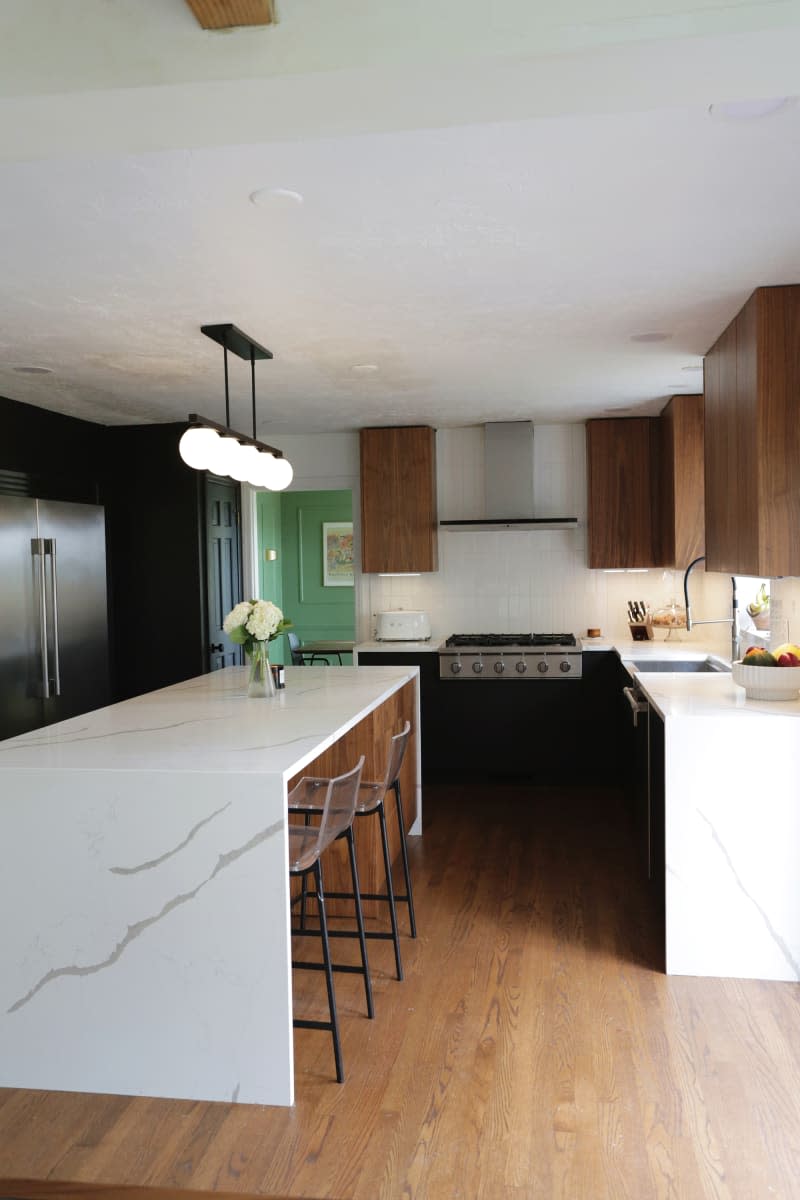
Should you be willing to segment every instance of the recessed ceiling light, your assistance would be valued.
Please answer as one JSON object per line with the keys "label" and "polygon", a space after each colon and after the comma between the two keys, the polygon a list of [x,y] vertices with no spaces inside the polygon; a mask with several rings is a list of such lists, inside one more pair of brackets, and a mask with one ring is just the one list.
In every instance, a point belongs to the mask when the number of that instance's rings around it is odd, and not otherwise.
{"label": "recessed ceiling light", "polygon": [[354,373],[363,374],[367,374],[377,372],[379,369],[378,365],[371,363],[359,363],[353,365],[351,369]]}
{"label": "recessed ceiling light", "polygon": [[758,119],[770,116],[792,105],[796,97],[777,97],[764,99],[755,99],[714,103],[709,106],[708,111],[709,115],[715,118],[730,121],[742,121]]}
{"label": "recessed ceiling light", "polygon": [[626,406],[624,407],[613,407],[605,408],[602,412],[609,414],[621,414],[630,413],[633,411],[630,407]]}
{"label": "recessed ceiling light", "polygon": [[704,369],[702,364],[698,365],[687,365],[682,367],[681,370],[685,372],[700,372]]}
{"label": "recessed ceiling light", "polygon": [[641,343],[656,343],[668,340],[672,337],[672,333],[662,332],[647,332],[638,334],[632,335],[630,340]]}
{"label": "recessed ceiling light", "polygon": [[285,188],[264,188],[253,191],[249,196],[250,202],[258,206],[298,206],[304,204],[304,197],[300,192]]}
{"label": "recessed ceiling light", "polygon": [[12,368],[15,372],[24,374],[37,375],[45,375],[54,373],[53,369],[45,367],[32,365],[23,365],[21,366],[16,366]]}

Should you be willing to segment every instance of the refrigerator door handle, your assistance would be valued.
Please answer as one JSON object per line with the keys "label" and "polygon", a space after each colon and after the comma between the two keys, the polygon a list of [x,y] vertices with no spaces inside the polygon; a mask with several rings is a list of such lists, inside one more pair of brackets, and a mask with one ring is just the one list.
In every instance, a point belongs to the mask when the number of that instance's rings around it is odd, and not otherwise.
{"label": "refrigerator door handle", "polygon": [[44,539],[45,551],[50,557],[50,568],[52,607],[53,659],[54,683],[54,696],[61,696],[59,649],[59,614],[57,584],[56,538]]}
{"label": "refrigerator door handle", "polygon": [[42,695],[44,699],[50,699],[49,668],[48,641],[47,630],[47,606],[45,560],[45,539],[34,537],[31,541],[31,552],[33,557],[38,559],[38,600],[40,639],[40,647],[42,678]]}

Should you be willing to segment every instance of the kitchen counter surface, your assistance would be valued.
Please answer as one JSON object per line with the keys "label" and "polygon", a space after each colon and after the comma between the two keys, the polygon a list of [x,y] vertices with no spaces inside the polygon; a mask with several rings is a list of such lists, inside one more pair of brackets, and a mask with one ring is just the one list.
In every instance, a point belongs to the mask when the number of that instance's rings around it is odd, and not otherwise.
{"label": "kitchen counter surface", "polygon": [[[800,699],[777,701],[761,701],[747,698],[744,689],[734,682],[730,671],[715,673],[697,673],[641,672],[629,665],[631,659],[666,659],[701,660],[710,656],[729,664],[730,660],[699,644],[651,642],[634,643],[627,640],[619,643],[607,642],[600,649],[615,650],[659,714],[666,719],[728,717],[740,722],[750,719],[758,723],[767,718],[783,717],[795,721],[800,718]],[[759,735],[753,730],[754,737]]]}
{"label": "kitchen counter surface", "polygon": [[376,666],[368,672],[352,667],[303,667],[286,667],[286,687],[260,705],[246,697],[248,667],[227,668],[60,723],[0,743],[0,770],[146,770],[275,774],[286,781],[362,719],[364,715],[417,673],[417,667]]}
{"label": "kitchen counter surface", "polygon": [[438,652],[444,644],[446,637],[433,637],[426,641],[380,641],[374,640],[357,643],[355,647],[355,654],[363,652],[401,654],[410,653]]}
{"label": "kitchen counter surface", "polygon": [[[286,688],[267,700],[246,698],[248,668],[228,668],[0,743],[0,838],[7,851],[0,879],[0,910],[15,917],[0,924],[0,1086],[280,1105],[293,1103],[291,959],[289,904],[287,782],[342,738],[365,745],[366,760],[375,759],[373,724],[419,674],[418,666],[286,668]],[[419,757],[414,771],[419,795]]]}

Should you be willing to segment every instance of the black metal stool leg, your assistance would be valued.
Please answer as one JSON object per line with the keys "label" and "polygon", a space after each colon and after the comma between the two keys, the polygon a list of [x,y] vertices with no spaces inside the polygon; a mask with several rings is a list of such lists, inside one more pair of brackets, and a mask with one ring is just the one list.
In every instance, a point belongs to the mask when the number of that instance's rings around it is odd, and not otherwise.
{"label": "black metal stool leg", "polygon": [[[301,898],[299,924],[301,930],[306,930],[306,912],[308,893],[307,873],[304,873],[301,878]],[[304,816],[304,824],[306,827],[310,825],[310,817],[307,812]]]}
{"label": "black metal stool leg", "polygon": [[320,929],[331,1023],[331,1030],[333,1042],[337,1081],[342,1084],[344,1079],[339,1032],[328,931],[322,880],[321,864],[318,860],[314,867],[315,884],[320,924]]}
{"label": "black metal stool leg", "polygon": [[384,807],[382,800],[377,809],[380,821],[382,846],[387,886],[387,892],[390,914],[392,937],[395,954],[397,979],[403,981],[403,974],[397,918],[387,831]]}
{"label": "black metal stool leg", "polygon": [[411,937],[416,939],[417,935],[411,880],[409,868],[405,828],[404,817],[399,779],[396,779],[393,784],[395,795],[403,868],[406,890],[406,899],[409,911]]}
{"label": "black metal stool leg", "polygon": [[354,901],[364,979],[367,1008],[367,1014],[369,1018],[374,1018],[374,1010],[371,980],[368,961],[365,931],[358,873],[355,851],[355,846],[352,825],[346,832],[350,862]]}

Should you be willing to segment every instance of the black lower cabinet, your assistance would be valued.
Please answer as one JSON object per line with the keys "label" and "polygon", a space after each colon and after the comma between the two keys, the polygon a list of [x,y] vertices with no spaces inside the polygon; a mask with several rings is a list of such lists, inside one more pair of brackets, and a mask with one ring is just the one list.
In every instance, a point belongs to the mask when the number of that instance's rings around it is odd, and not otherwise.
{"label": "black lower cabinet", "polygon": [[649,729],[649,783],[651,850],[651,882],[655,909],[663,921],[665,910],[666,863],[665,858],[665,733],[664,720],[651,706],[648,713]]}
{"label": "black lower cabinet", "polygon": [[522,780],[537,785],[586,785],[619,786],[623,784],[627,727],[619,676],[619,657],[612,652],[593,651],[583,655],[583,678],[570,680],[440,680],[437,652],[404,653],[388,651],[359,653],[359,665],[416,665],[420,667],[423,777],[428,780],[484,777]]}

